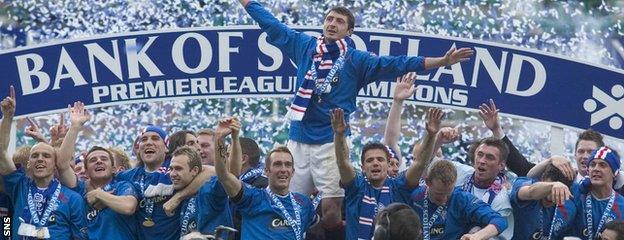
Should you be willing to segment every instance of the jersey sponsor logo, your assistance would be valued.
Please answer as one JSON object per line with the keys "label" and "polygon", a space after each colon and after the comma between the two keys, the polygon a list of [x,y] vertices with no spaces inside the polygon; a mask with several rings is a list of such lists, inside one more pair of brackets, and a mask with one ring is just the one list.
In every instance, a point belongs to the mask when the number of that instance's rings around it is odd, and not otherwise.
{"label": "jersey sponsor logo", "polygon": [[55,215],[52,214],[52,216],[51,214],[48,220],[48,222],[51,226],[51,224],[55,224],[56,223],[56,219]]}
{"label": "jersey sponsor logo", "polygon": [[289,228],[290,226],[286,220],[281,218],[281,217],[276,215],[274,216],[273,216],[271,221],[270,223],[270,227],[274,229],[277,228]]}
{"label": "jersey sponsor logo", "polygon": [[435,225],[431,227],[430,231],[430,235],[433,236],[442,236],[444,233],[444,225],[442,224],[438,224],[440,225]]}
{"label": "jersey sponsor logo", "polygon": [[99,212],[97,209],[94,209],[90,211],[87,214],[87,220],[90,221],[94,220],[97,216]]}
{"label": "jersey sponsor logo", "polygon": [[532,234],[532,238],[530,239],[536,240],[540,240],[541,238],[542,233],[541,230],[539,230],[537,231]]}
{"label": "jersey sponsor logo", "polygon": [[[149,199],[155,202],[154,203],[154,204],[162,202],[168,199],[169,196],[159,196],[150,198]],[[146,205],[146,199],[142,199],[139,204],[140,206],[140,208],[144,208]]]}

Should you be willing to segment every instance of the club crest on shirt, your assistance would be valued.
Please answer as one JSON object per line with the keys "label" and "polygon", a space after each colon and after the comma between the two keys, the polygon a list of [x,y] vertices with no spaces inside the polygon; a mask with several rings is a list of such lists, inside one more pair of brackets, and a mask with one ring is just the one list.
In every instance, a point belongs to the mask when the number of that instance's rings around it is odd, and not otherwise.
{"label": "club crest on shirt", "polygon": [[289,228],[290,226],[287,220],[283,219],[278,215],[274,215],[271,219],[270,224],[270,228],[274,229],[281,228]]}
{"label": "club crest on shirt", "polygon": [[444,224],[437,224],[439,225],[435,225],[430,228],[430,235],[433,236],[442,236],[444,233]]}

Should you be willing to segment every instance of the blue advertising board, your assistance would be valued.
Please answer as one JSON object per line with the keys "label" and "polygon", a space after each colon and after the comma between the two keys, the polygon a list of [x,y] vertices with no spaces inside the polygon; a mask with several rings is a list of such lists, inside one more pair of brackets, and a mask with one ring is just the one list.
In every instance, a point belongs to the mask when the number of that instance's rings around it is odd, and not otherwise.
{"label": "blue advertising board", "polygon": [[[295,66],[282,51],[267,42],[266,35],[255,26],[226,26],[228,27],[197,28],[136,32],[65,41],[0,52],[0,93],[7,93],[10,84],[16,87],[18,107],[16,118],[53,113],[64,110],[68,104],[79,100],[92,107],[158,100],[204,98],[275,97],[292,96],[296,88]],[[353,39],[357,48],[379,55],[406,55],[441,56],[452,46],[473,48],[476,54],[467,62],[419,73],[416,83],[419,87],[411,100],[419,104],[466,110],[473,110],[490,98],[495,100],[504,114],[544,122],[551,125],[581,129],[592,128],[606,135],[620,139],[624,138],[624,70],[611,68],[539,51],[483,41],[386,30],[356,29]],[[360,97],[375,99],[390,99],[395,79],[380,79],[360,91]],[[294,27],[315,36],[320,34],[320,28]]]}

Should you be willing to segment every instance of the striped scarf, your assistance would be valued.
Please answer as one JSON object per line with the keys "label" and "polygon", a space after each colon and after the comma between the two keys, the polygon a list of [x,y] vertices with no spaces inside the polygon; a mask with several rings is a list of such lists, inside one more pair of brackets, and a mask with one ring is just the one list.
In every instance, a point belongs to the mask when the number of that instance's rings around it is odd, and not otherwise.
{"label": "striped scarf", "polygon": [[294,99],[288,110],[286,117],[292,120],[298,121],[302,120],[313,94],[319,95],[331,92],[331,83],[335,75],[342,69],[346,54],[350,48],[354,48],[354,42],[348,37],[344,38],[328,44],[324,43],[324,36],[317,37],[317,45],[312,55],[313,63],[307,72],[301,85],[297,91]]}
{"label": "striped scarf", "polygon": [[[496,177],[493,183],[488,187],[486,195],[487,195],[487,202],[490,206],[494,199],[497,195],[502,189],[504,187],[509,184],[505,175],[502,171]],[[474,172],[465,182],[463,186],[462,185],[462,190],[466,192],[472,193],[472,189],[474,185]]]}
{"label": "striped scarf", "polygon": [[374,218],[378,212],[393,202],[393,196],[390,185],[391,182],[388,178],[384,181],[384,185],[379,189],[375,189],[366,178],[366,185],[364,195],[359,206],[357,235],[358,239],[372,239],[374,228]]}

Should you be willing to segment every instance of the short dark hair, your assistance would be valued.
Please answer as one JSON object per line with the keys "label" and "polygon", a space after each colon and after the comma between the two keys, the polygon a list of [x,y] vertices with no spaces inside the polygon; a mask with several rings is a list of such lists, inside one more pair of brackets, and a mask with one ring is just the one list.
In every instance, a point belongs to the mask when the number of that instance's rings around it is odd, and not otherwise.
{"label": "short dark hair", "polygon": [[339,13],[337,14],[343,15],[347,17],[348,29],[349,30],[353,29],[355,25],[355,18],[353,14],[348,8],[340,6],[338,6],[330,9],[325,16],[325,19],[329,13],[334,12]]}
{"label": "short dark hair", "polygon": [[492,146],[497,148],[499,151],[500,157],[499,155],[500,160],[506,163],[508,155],[509,155],[509,148],[505,142],[503,140],[492,137],[488,137],[483,139],[479,141],[475,148],[473,149],[472,156],[472,163],[474,164],[475,157],[475,153],[476,149],[482,145]]}
{"label": "short dark hair", "polygon": [[572,184],[572,180],[567,178],[560,170],[551,163],[551,164],[547,165],[541,177],[542,180],[550,179],[548,180],[555,182],[560,182],[564,184],[570,188]]}
{"label": "short dark hair", "polygon": [[376,149],[380,149],[381,150],[385,153],[386,157],[386,161],[387,159],[389,162],[390,154],[388,150],[385,145],[379,142],[371,142],[364,145],[361,152],[361,163],[363,166],[365,159],[365,153],[370,150]]}
{"label": "short dark hair", "polygon": [[293,162],[293,170],[294,168],[294,158],[290,150],[285,146],[278,146],[276,147],[270,151],[269,152],[266,156],[265,161],[265,168],[268,169],[270,168],[271,162],[271,155],[274,153],[279,152],[288,153],[290,156]]}
{"label": "short dark hair", "polygon": [[111,166],[115,166],[115,163],[113,154],[106,148],[98,146],[92,146],[94,147],[90,148],[86,155],[85,160],[84,167],[86,170],[88,164],[87,163],[89,159],[88,156],[92,153],[96,151],[103,151],[107,153],[111,162]]}
{"label": "short dark hair", "polygon": [[188,146],[181,146],[174,151],[172,155],[174,157],[176,156],[183,155],[187,156],[188,160],[189,169],[191,169],[195,167],[198,167],[200,173],[202,171],[202,167],[201,158],[198,152],[194,149]]}
{"label": "short dark hair", "polygon": [[603,140],[603,136],[598,132],[592,129],[588,129],[578,134],[578,138],[575,144],[575,148],[574,150],[575,152],[578,147],[578,145],[581,140],[589,141],[593,141],[594,142],[600,147],[604,146],[605,144]]}
{"label": "short dark hair", "polygon": [[603,231],[608,229],[616,232],[617,234],[617,238],[618,240],[624,238],[624,220],[613,220],[615,221],[611,221],[605,224],[605,227]]}
{"label": "short dark hair", "polygon": [[240,137],[239,140],[241,146],[242,154],[245,154],[249,156],[249,165],[253,166],[257,164],[258,163],[260,159],[261,151],[258,145],[253,139],[244,137]]}
{"label": "short dark hair", "polygon": [[169,136],[168,141],[169,142],[167,147],[171,153],[172,152],[173,152],[178,148],[186,145],[186,135],[189,134],[196,136],[196,135],[193,131],[187,130],[180,130]]}
{"label": "short dark hair", "polygon": [[422,227],[421,220],[414,210],[407,204],[395,202],[389,205],[378,213],[375,220],[376,225],[373,240],[421,240],[423,236],[421,231]]}

